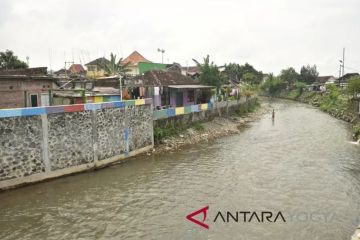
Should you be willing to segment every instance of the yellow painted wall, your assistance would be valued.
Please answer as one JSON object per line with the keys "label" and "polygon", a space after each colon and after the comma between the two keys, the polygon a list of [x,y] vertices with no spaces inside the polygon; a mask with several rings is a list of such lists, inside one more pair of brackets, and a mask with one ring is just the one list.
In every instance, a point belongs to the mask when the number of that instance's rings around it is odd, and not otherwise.
{"label": "yellow painted wall", "polygon": [[201,104],[201,110],[207,110],[208,108],[208,104],[207,103],[205,104]]}
{"label": "yellow painted wall", "polygon": [[90,78],[94,78],[103,77],[105,76],[105,72],[104,70],[101,70],[97,71],[87,71],[87,72],[86,76]]}
{"label": "yellow painted wall", "polygon": [[99,103],[103,102],[103,97],[101,96],[96,96],[95,95],[94,100],[95,103]]}
{"label": "yellow painted wall", "polygon": [[177,112],[175,112],[177,116],[178,115],[184,114],[185,110],[184,107],[177,107],[175,111]]}
{"label": "yellow painted wall", "polygon": [[135,105],[144,105],[145,103],[145,99],[139,99],[135,100]]}

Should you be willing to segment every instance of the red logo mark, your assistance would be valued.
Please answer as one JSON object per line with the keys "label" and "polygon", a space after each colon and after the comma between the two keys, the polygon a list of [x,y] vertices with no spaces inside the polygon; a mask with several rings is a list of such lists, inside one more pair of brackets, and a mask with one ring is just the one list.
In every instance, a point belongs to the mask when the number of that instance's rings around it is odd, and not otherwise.
{"label": "red logo mark", "polygon": [[[186,220],[187,219],[192,222],[207,229],[209,229],[209,227],[205,222],[207,215],[207,211],[209,208],[209,206],[207,206],[203,208],[191,213],[190,214],[186,216]],[[202,213],[203,213],[203,218],[202,222],[195,219],[193,217],[201,213]]]}

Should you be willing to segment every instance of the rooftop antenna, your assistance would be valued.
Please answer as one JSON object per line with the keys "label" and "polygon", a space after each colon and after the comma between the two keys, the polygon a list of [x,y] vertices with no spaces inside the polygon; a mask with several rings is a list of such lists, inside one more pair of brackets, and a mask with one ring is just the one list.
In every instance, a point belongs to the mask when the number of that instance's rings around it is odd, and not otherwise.
{"label": "rooftop antenna", "polygon": [[52,51],[50,47],[49,52],[49,62],[50,72],[52,72]]}
{"label": "rooftop antenna", "polygon": [[[65,61],[64,69],[65,71],[65,78],[67,78],[67,64],[73,64],[75,63],[73,62],[69,62]],[[72,65],[70,65],[70,66],[71,66]]]}

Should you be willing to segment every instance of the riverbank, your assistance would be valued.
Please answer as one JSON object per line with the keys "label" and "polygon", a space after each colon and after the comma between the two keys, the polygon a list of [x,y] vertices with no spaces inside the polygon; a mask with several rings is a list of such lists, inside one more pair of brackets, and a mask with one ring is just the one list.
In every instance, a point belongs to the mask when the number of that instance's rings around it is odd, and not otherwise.
{"label": "riverbank", "polygon": [[193,144],[204,142],[208,142],[218,138],[234,134],[238,134],[252,122],[257,120],[264,114],[269,112],[269,110],[259,104],[258,104],[247,112],[242,112],[234,113],[229,116],[225,117],[216,117],[211,120],[206,122],[198,123],[192,125],[182,131],[182,132],[172,136],[156,141],[153,151],[147,153],[148,155],[153,154],[160,154],[166,152],[171,152]]}
{"label": "riverbank", "polygon": [[334,117],[350,123],[353,125],[353,137],[355,141],[360,140],[360,117],[357,111],[359,107],[359,103],[349,100],[348,96],[342,93],[340,89],[335,88],[330,90],[327,92],[305,92],[301,93],[297,90],[291,91],[283,91],[274,97],[298,101],[304,103],[309,104],[318,108]]}

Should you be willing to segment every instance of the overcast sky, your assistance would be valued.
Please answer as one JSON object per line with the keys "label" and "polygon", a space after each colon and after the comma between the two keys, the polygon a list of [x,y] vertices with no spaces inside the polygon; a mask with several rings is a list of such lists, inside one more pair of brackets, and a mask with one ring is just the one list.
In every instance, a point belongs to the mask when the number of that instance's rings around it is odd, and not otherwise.
{"label": "overcast sky", "polygon": [[17,0],[0,0],[0,52],[10,48],[24,61],[28,55],[31,67],[44,66],[57,70],[63,66],[65,61],[73,61],[83,64],[98,57],[108,56],[112,51],[120,57],[126,57],[135,49],[152,62],[161,62],[161,54],[157,52],[158,48],[165,49],[164,62],[177,62],[183,65],[193,65],[193,58],[200,60],[207,54],[218,65],[231,62],[242,64],[248,62],[264,72],[278,73],[281,69],[293,66],[299,71],[303,64],[316,64],[321,75],[338,75],[339,63],[342,53],[342,48],[346,46],[346,72],[352,72],[360,67],[360,0],[184,0],[180,1],[144,0]]}

